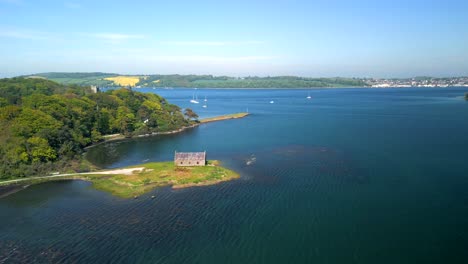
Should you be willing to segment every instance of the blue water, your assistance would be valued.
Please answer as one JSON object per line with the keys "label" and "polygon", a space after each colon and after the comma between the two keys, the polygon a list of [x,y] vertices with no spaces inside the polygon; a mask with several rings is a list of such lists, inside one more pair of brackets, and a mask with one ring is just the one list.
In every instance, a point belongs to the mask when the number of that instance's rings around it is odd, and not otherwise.
{"label": "blue water", "polygon": [[[91,149],[86,155],[100,166],[112,168],[152,161],[171,160],[175,151],[207,151],[209,159],[217,159],[241,174],[241,179],[212,186],[176,190],[160,188],[137,200],[123,200],[91,188],[89,183],[81,181],[65,181],[36,185],[0,200],[0,262],[113,263],[468,263],[468,103],[461,98],[468,88],[419,89],[324,89],[310,90],[311,100],[306,99],[309,90],[265,90],[183,89],[165,90],[141,89],[146,92],[156,92],[181,107],[192,107],[202,118],[247,110],[252,114],[242,119],[205,124],[177,135],[150,137],[110,143]],[[197,105],[188,103],[195,91],[201,103]],[[205,95],[208,99],[207,108],[201,108]]]}

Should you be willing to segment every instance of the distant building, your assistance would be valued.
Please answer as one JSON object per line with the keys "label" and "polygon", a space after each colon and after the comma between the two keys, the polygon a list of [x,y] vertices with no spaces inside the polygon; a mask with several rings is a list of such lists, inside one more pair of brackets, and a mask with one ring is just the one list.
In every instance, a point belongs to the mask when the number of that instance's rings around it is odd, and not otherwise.
{"label": "distant building", "polygon": [[177,166],[205,166],[206,164],[206,151],[204,152],[177,152],[176,150],[174,160],[174,164]]}
{"label": "distant building", "polygon": [[98,93],[99,91],[99,87],[95,86],[96,85],[91,85],[91,89],[93,93]]}

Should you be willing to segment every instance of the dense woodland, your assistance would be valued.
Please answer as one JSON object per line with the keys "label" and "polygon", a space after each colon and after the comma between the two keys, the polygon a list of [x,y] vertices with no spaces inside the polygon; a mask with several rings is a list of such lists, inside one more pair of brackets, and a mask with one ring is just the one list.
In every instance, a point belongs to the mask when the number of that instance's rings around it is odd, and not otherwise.
{"label": "dense woodland", "polygon": [[93,93],[89,87],[77,86],[72,85],[66,86],[48,80],[33,78],[0,79],[0,179],[20,177],[49,173],[53,171],[76,170],[85,170],[83,163],[78,162],[85,147],[102,140],[102,136],[107,134],[120,133],[129,136],[154,132],[170,131],[189,125],[197,115],[190,110],[186,111],[187,117],[185,117],[178,106],[170,104],[163,98],[155,94],[146,94],[123,88],[102,93]]}
{"label": "dense woodland", "polygon": [[[190,88],[300,88],[323,87],[363,87],[368,85],[361,79],[353,78],[311,78],[292,76],[260,77],[245,77],[241,78],[224,76],[202,75],[181,75],[176,74],[172,75],[151,75],[139,76],[141,81],[135,85],[145,87],[172,87],[177,88],[181,87]],[[103,78],[119,76],[118,74],[104,73],[97,72],[95,73],[46,73],[36,74],[37,77],[42,77],[64,84],[90,85],[94,85],[110,87],[119,85]]]}
{"label": "dense woodland", "polygon": [[346,87],[367,86],[362,80],[347,78],[310,78],[290,76],[266,77],[252,77],[236,78],[223,76],[216,77],[211,75],[152,75],[145,79],[143,79],[136,85],[152,87],[182,87],[205,88],[300,88],[323,87]]}

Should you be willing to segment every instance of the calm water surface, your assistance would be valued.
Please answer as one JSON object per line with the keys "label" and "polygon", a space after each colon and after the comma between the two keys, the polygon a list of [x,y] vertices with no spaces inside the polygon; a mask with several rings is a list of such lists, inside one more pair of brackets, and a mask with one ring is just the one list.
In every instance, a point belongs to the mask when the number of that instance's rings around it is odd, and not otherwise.
{"label": "calm water surface", "polygon": [[[202,117],[206,117],[248,110],[252,115],[243,119],[206,124],[177,135],[143,138],[101,145],[89,151],[88,157],[99,165],[108,168],[172,159],[174,151],[207,151],[209,158],[221,160],[225,165],[240,172],[241,179],[212,186],[183,189],[160,188],[136,200],[123,200],[91,188],[90,183],[82,181],[61,181],[34,186],[0,200],[0,263],[336,263],[468,263],[468,104],[461,97],[468,88],[447,88],[443,89],[357,89],[311,90],[312,100],[306,100],[308,90],[212,90],[198,89],[164,90],[142,89],[146,92],[156,92],[182,107],[191,107]],[[198,106],[188,103],[195,91],[201,102]],[[208,99],[206,108],[201,108],[205,95]]]}

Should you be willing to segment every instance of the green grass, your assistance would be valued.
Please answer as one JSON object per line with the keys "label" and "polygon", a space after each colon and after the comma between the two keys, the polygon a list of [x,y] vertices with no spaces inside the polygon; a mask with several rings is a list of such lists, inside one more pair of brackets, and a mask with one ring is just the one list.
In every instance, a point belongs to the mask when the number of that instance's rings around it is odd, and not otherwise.
{"label": "green grass", "polygon": [[95,189],[105,191],[122,198],[129,198],[141,195],[152,190],[157,187],[166,186],[173,186],[173,188],[182,188],[187,187],[208,185],[230,180],[240,177],[237,173],[233,171],[220,166],[218,161],[210,161],[208,166],[200,167],[176,167],[173,162],[161,162],[149,163],[130,167],[128,168],[145,167],[144,171],[139,173],[135,173],[131,175],[86,175],[87,180],[91,181]]}

